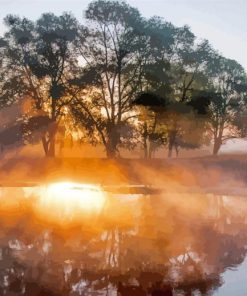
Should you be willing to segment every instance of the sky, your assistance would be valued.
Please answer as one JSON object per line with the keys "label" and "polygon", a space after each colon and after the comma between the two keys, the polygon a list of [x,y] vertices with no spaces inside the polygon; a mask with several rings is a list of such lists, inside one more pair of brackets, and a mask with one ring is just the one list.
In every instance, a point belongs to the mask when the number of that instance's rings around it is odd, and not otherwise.
{"label": "sky", "polygon": [[[145,17],[150,17],[154,15],[160,16],[178,26],[189,25],[194,34],[201,39],[208,39],[215,49],[228,58],[235,59],[247,70],[247,19],[246,15],[247,9],[247,0],[127,0],[127,3],[138,8]],[[8,14],[16,14],[20,16],[25,16],[31,19],[35,20],[44,12],[53,12],[56,14],[60,14],[65,11],[70,11],[81,21],[83,17],[83,12],[86,8],[90,0],[0,0],[0,34],[2,35],[4,31],[3,18]]]}

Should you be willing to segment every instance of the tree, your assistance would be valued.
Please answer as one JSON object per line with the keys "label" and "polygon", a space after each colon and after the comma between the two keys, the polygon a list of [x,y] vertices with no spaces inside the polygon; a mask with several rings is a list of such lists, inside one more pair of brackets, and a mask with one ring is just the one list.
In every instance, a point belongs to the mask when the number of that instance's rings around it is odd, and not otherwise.
{"label": "tree", "polygon": [[133,106],[138,106],[139,112],[137,111],[139,115],[138,116],[140,124],[141,141],[144,151],[144,159],[152,158],[154,151],[158,148],[166,143],[166,135],[163,131],[159,129],[160,125],[159,124],[163,114],[165,112],[168,102],[168,101],[161,97],[156,94],[147,92],[141,92],[133,102]]}
{"label": "tree", "polygon": [[[55,156],[55,136],[58,129],[58,122],[63,115],[63,108],[68,102],[68,98],[66,95],[66,90],[69,86],[68,81],[73,73],[76,62],[73,52],[73,43],[77,34],[77,21],[69,14],[64,14],[58,17],[53,14],[44,14],[34,23],[25,18],[22,19],[11,15],[5,18],[5,22],[10,30],[5,34],[7,63],[12,72],[12,85],[7,89],[14,89],[19,96],[23,98],[29,98],[33,103],[33,112],[25,117],[25,121],[34,116],[37,117],[47,117],[47,128],[42,130],[42,140],[44,151],[47,156]],[[38,118],[35,125],[39,122]]]}
{"label": "tree", "polygon": [[[205,122],[206,116],[194,107],[198,107],[201,104],[205,111],[208,101],[201,96],[196,95],[196,92],[202,91],[207,85],[207,78],[205,74],[205,70],[212,54],[212,49],[206,40],[196,45],[194,34],[186,27],[177,28],[159,18],[151,18],[147,23],[147,34],[149,34],[150,55],[144,71],[144,79],[142,85],[142,89],[155,94],[166,99],[169,103],[166,110],[158,110],[152,115],[156,118],[159,113],[159,122],[155,120],[152,130],[154,132],[157,125],[163,134],[162,138],[165,139],[168,147],[168,156],[171,157],[174,148],[178,154],[179,147],[186,148],[195,148],[200,146],[204,140]],[[143,123],[143,134],[147,134],[147,129],[146,120]],[[197,101],[197,106],[192,105],[192,101]],[[200,97],[202,101],[199,104]]]}
{"label": "tree", "polygon": [[236,127],[236,135],[238,138],[242,138],[242,139],[247,137],[247,112],[246,107],[242,110],[241,110],[237,113],[236,114],[235,118],[233,122],[234,127]]}
{"label": "tree", "polygon": [[159,118],[162,113],[172,92],[171,86],[170,63],[171,58],[175,41],[176,28],[171,24],[163,21],[161,18],[155,17],[145,21],[145,32],[147,40],[146,51],[146,60],[143,66],[143,73],[141,81],[141,91],[137,96],[133,103],[138,106],[138,112],[137,110],[139,120],[138,125],[141,141],[144,151],[144,158],[151,158],[153,155],[156,149],[165,144],[167,139],[159,124]]}
{"label": "tree", "polygon": [[[131,144],[131,126],[135,117],[131,109],[131,102],[140,88],[140,82],[142,75],[142,69],[145,62],[145,40],[144,27],[142,18],[137,10],[131,7],[124,2],[104,1],[99,0],[91,3],[85,13],[88,24],[88,28],[81,28],[80,42],[78,44],[78,50],[83,60],[83,67],[81,79],[81,87],[77,85],[74,103],[72,109],[79,124],[88,127],[90,137],[92,141],[101,142],[104,146],[108,157],[115,157],[118,153],[119,146],[126,144],[129,148]],[[90,77],[90,82],[85,89],[84,81],[88,81],[88,77]]]}
{"label": "tree", "polygon": [[247,87],[247,76],[242,66],[234,60],[228,59],[218,55],[216,55],[209,67],[208,72],[210,79],[212,93],[211,98],[210,110],[211,114],[210,125],[210,130],[213,140],[213,155],[217,155],[220,149],[221,145],[231,138],[237,137],[237,118],[239,114],[239,110],[245,105],[244,99],[246,95]]}
{"label": "tree", "polygon": [[[187,149],[194,149],[199,147],[207,142],[205,136],[207,116],[207,111],[201,113],[191,104],[192,100],[185,102],[172,102],[169,106],[162,120],[163,124],[165,125],[168,139],[167,141],[168,143],[168,157],[172,157],[172,153],[175,148],[177,157],[180,148]],[[201,102],[200,104],[204,105],[206,110],[207,102],[203,102],[203,97],[198,98]]]}
{"label": "tree", "polygon": [[6,34],[0,40],[0,107],[27,100],[32,103],[31,108],[9,128],[13,136],[17,132],[16,137],[20,143],[41,141],[46,156],[55,156],[55,144],[59,134],[65,136],[65,127],[71,130],[74,123],[86,140],[93,144],[102,143],[109,158],[118,156],[120,147],[132,148],[142,141],[145,158],[152,157],[157,148],[166,144],[170,158],[175,149],[177,155],[180,148],[196,148],[207,142],[210,135],[214,144],[213,154],[217,154],[222,144],[230,138],[242,136],[246,133],[246,125],[245,121],[247,82],[245,71],[236,61],[224,58],[212,49],[208,41],[198,42],[188,26],[177,27],[158,17],[144,19],[136,9],[123,2],[103,0],[98,0],[90,3],[85,13],[86,25],[80,25],[72,15],[65,13],[59,17],[51,13],[43,14],[37,21],[33,22],[27,19],[9,15],[5,20],[8,29]]}
{"label": "tree", "polygon": [[[197,45],[195,42],[195,36],[189,33],[188,28],[184,28],[185,32],[180,34],[185,37],[182,40],[182,46],[178,46],[177,58],[175,59],[171,68],[174,78],[172,86],[173,92],[172,105],[170,110],[167,130],[168,132],[168,157],[172,157],[172,151],[175,147],[177,154],[179,148],[199,148],[204,141],[205,121],[206,109],[209,102],[202,93],[207,87],[208,80],[205,71],[210,60],[212,49],[206,40]],[[200,104],[202,106],[203,112],[197,108]],[[197,106],[192,103],[197,101]]]}
{"label": "tree", "polygon": [[[150,154],[152,151],[152,145],[149,144],[149,154],[148,149],[147,140],[152,143],[159,141],[163,146],[166,142],[168,146],[168,157],[171,157],[173,148],[175,148],[177,155],[180,147],[188,149],[200,147],[206,140],[205,133],[207,125],[208,115],[208,110],[210,102],[209,97],[203,92],[194,92],[190,100],[186,102],[176,102],[160,97],[151,93],[142,93],[134,102],[137,106],[142,106],[146,112],[142,110],[140,120],[144,120],[144,133],[143,135],[145,156]],[[149,111],[148,115],[144,119],[143,114],[147,114]],[[148,129],[148,122],[151,122],[150,126]],[[151,138],[156,135],[155,139]]]}

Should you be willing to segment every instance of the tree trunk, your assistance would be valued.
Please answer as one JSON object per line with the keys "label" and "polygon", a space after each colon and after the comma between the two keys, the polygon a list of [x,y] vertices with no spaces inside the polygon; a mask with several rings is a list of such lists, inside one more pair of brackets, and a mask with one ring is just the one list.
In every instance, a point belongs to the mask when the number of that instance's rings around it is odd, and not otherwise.
{"label": "tree trunk", "polygon": [[117,148],[119,144],[120,140],[120,134],[118,130],[118,126],[116,125],[112,125],[108,130],[108,140],[105,146],[106,148],[107,157],[110,158],[116,158],[118,155],[119,157],[119,152]]}
{"label": "tree trunk", "polygon": [[56,141],[57,125],[58,124],[54,123],[49,127],[48,136],[48,137],[45,135],[42,136],[42,141],[43,147],[45,154],[46,157],[55,157],[55,145]]}
{"label": "tree trunk", "polygon": [[49,137],[50,143],[49,142],[49,147],[47,156],[50,157],[55,157],[55,147],[56,137],[55,137],[56,135],[57,134],[53,132]]}
{"label": "tree trunk", "polygon": [[178,157],[179,153],[179,148],[177,144],[175,145],[176,157]]}
{"label": "tree trunk", "polygon": [[43,135],[41,139],[42,139],[43,148],[45,153],[45,156],[49,155],[48,154],[48,142],[45,135]]}
{"label": "tree trunk", "polygon": [[106,152],[107,158],[111,159],[116,158],[117,152],[113,149],[111,147],[107,147]]}
{"label": "tree trunk", "polygon": [[172,151],[175,143],[176,135],[176,131],[172,131],[169,133],[168,146],[168,158],[171,158],[172,156]]}
{"label": "tree trunk", "polygon": [[222,140],[224,128],[224,125],[221,125],[219,129],[219,132],[217,136],[217,133],[214,137],[214,140],[213,155],[217,155],[220,149],[222,144]]}
{"label": "tree trunk", "polygon": [[147,159],[148,157],[148,142],[147,144],[148,138],[147,124],[145,121],[144,125],[143,140],[144,155],[144,159]]}
{"label": "tree trunk", "polygon": [[168,150],[168,158],[171,158],[172,156],[172,149],[173,147],[169,145]]}
{"label": "tree trunk", "polygon": [[[150,136],[149,138],[149,149],[148,158],[151,159],[154,155],[155,149],[155,145],[154,138],[153,140]],[[157,123],[157,113],[155,113],[154,121],[152,129],[152,135],[154,135],[156,129]]]}
{"label": "tree trunk", "polygon": [[117,145],[117,141],[116,143],[115,139],[114,136],[110,137],[106,146],[106,150],[107,158],[116,158],[116,157],[118,154]]}
{"label": "tree trunk", "polygon": [[220,139],[219,137],[215,139],[214,142],[213,151],[213,155],[217,155],[221,147],[222,143],[221,138]]}
{"label": "tree trunk", "polygon": [[155,147],[154,143],[151,141],[150,142],[148,156],[149,159],[153,158]]}

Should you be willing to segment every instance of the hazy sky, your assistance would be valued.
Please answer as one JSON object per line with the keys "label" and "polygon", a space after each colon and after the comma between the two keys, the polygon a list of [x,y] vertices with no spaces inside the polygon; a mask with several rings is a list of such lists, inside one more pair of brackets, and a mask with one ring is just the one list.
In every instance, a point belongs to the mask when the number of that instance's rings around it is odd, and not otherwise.
{"label": "hazy sky", "polygon": [[[239,62],[247,69],[247,0],[127,0],[128,3],[138,8],[144,16],[149,17],[155,15],[161,16],[168,21],[180,26],[186,24],[190,26],[192,30],[198,37],[208,39],[212,45],[228,58],[236,59]],[[8,13],[17,14],[21,16],[26,16],[32,19],[36,19],[43,12],[51,11],[57,14],[67,11],[71,11],[78,19],[82,19],[83,13],[90,0],[0,0],[0,19],[2,20]],[[3,33],[4,27],[1,21],[0,33]]]}

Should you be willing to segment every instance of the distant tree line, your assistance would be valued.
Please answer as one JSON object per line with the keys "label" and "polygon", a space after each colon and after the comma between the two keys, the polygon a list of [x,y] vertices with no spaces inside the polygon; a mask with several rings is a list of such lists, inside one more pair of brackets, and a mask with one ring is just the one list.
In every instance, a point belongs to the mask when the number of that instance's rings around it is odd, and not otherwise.
{"label": "distant tree line", "polygon": [[124,2],[98,0],[90,3],[85,13],[84,23],[79,23],[69,12],[57,17],[51,13],[43,14],[36,22],[13,15],[7,15],[4,21],[8,29],[0,41],[0,107],[8,106],[15,102],[27,100],[31,101],[31,106],[22,117],[16,119],[14,126],[7,127],[0,134],[1,145],[7,145],[10,141],[5,139],[10,128],[12,134],[16,132],[16,140],[26,143],[42,143],[45,155],[55,157],[56,137],[64,137],[68,134],[80,136],[81,140],[95,145],[100,144],[104,146],[107,157],[118,157],[120,147],[133,149],[137,146],[143,148],[145,158],[152,158],[157,148],[166,147],[170,158],[174,151],[178,154],[180,149],[192,149],[213,143],[213,155],[217,154],[222,144],[230,138],[246,137],[247,75],[242,66],[234,60],[225,58],[210,46],[207,40],[199,41],[187,26],[177,27],[158,17],[144,18],[137,9]]}

